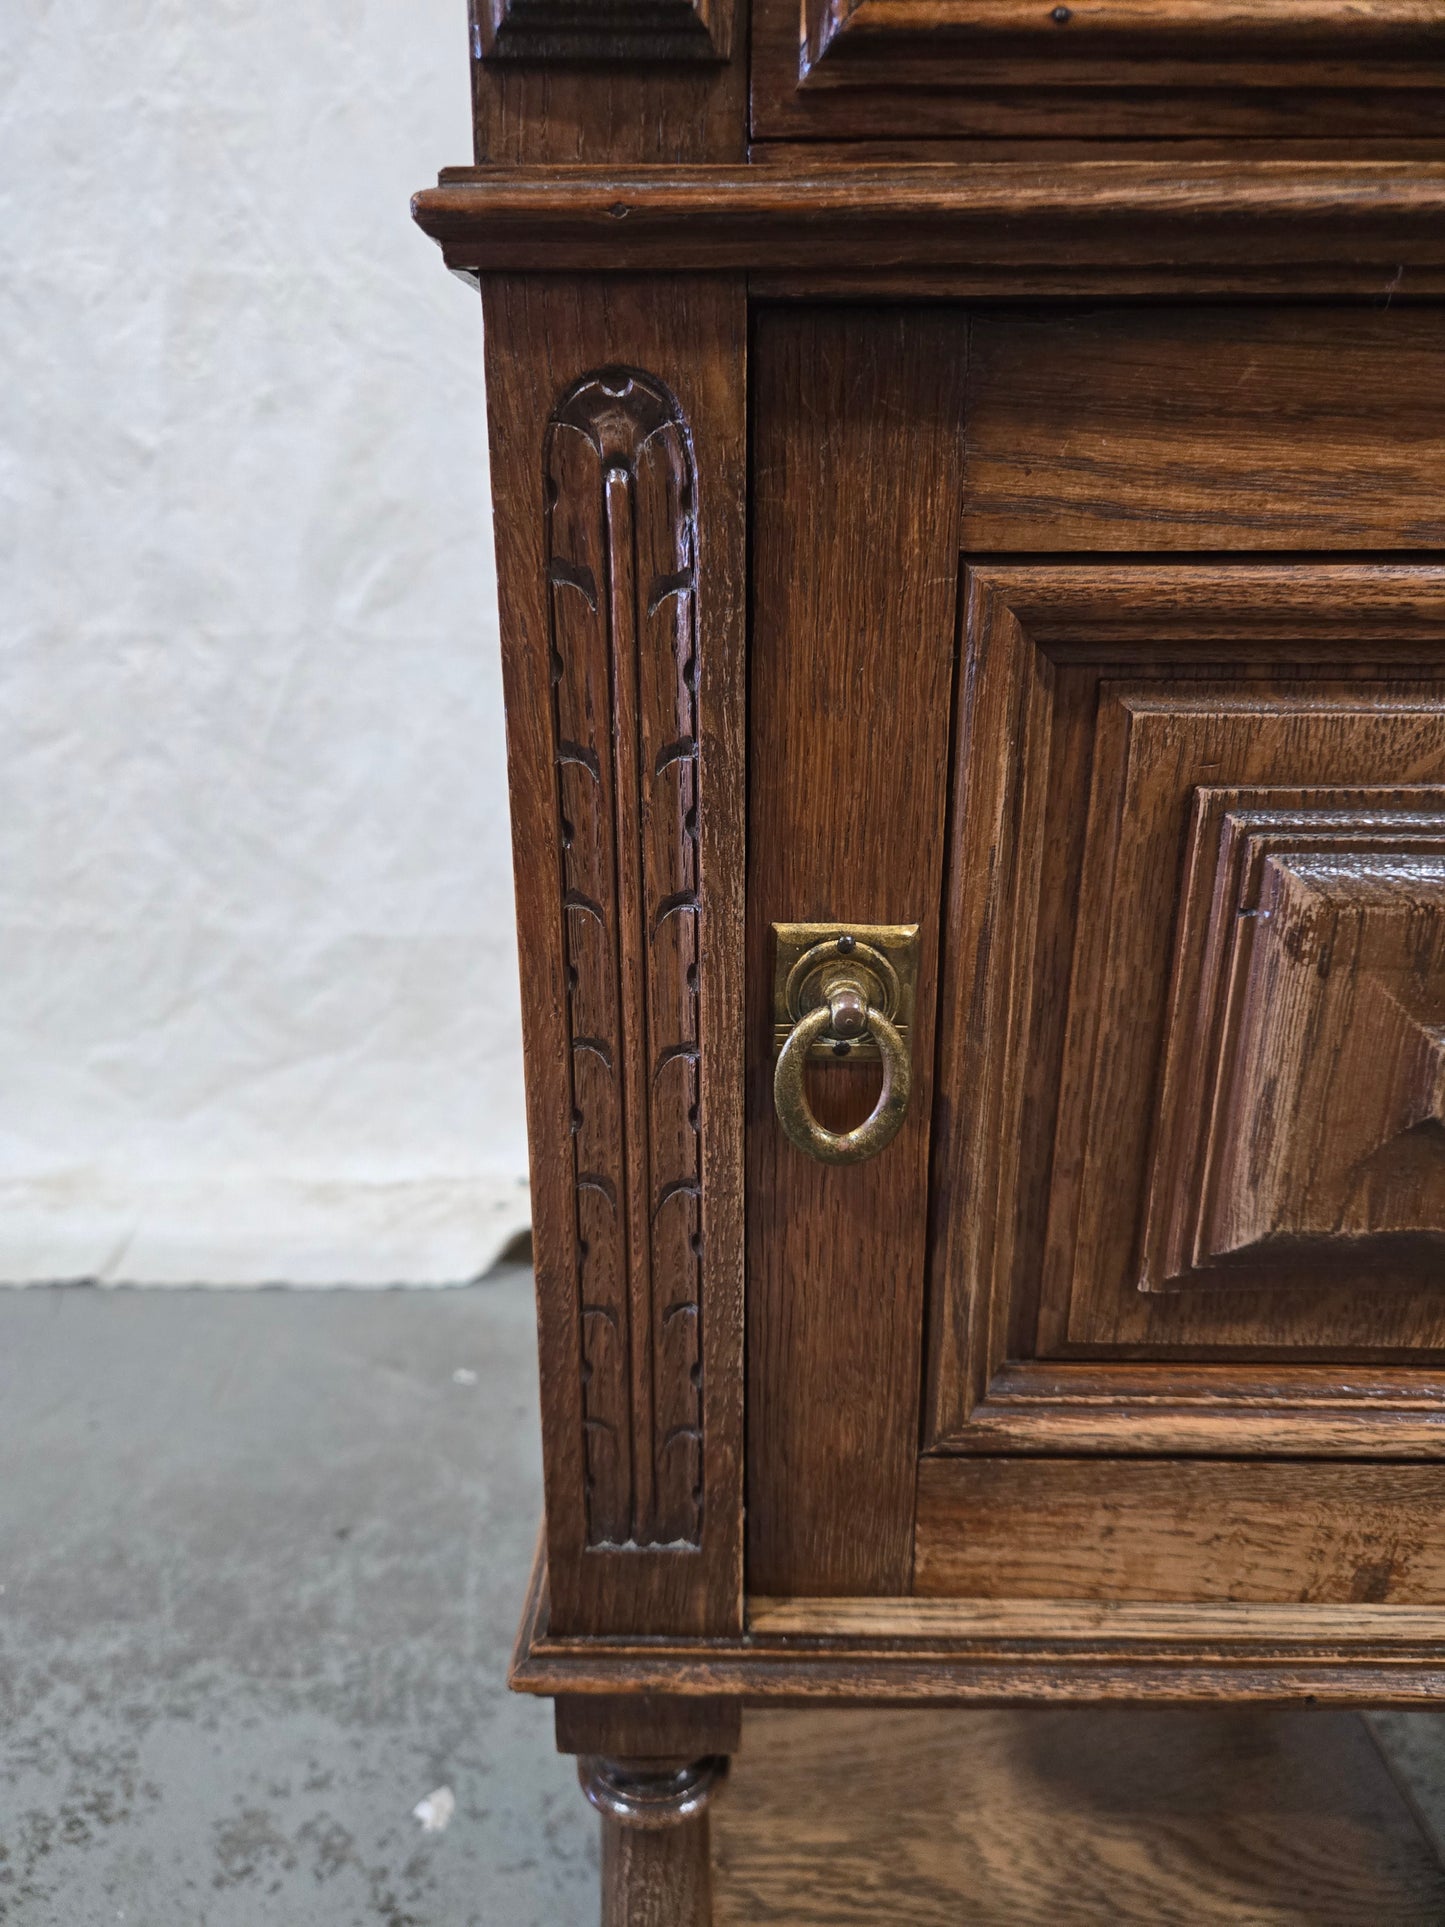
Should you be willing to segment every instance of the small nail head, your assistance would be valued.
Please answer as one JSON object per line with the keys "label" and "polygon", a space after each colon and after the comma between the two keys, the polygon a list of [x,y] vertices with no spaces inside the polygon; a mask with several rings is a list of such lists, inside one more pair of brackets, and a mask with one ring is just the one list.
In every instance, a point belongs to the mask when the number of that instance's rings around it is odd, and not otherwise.
{"label": "small nail head", "polygon": [[837,949],[839,954],[845,956],[853,954],[856,948],[856,938],[850,934],[842,934],[837,941]]}
{"label": "small nail head", "polygon": [[1062,25],[1066,24],[1071,17],[1071,11],[1069,7],[1061,5],[1054,8],[1051,17],[1055,24]]}

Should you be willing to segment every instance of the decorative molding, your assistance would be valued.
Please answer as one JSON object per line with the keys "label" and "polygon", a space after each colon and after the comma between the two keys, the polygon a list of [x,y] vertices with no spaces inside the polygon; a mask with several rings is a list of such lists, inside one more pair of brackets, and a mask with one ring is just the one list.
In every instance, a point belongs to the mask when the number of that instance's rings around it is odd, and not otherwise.
{"label": "decorative molding", "polygon": [[730,10],[725,0],[478,0],[476,11],[476,57],[500,61],[671,62],[720,62],[727,59]]}
{"label": "decorative molding", "polygon": [[[1168,1120],[1189,1120],[1291,1160],[1309,1123],[1310,1100],[1254,1132],[1215,1091],[1197,973],[1179,974],[1180,946],[1202,961],[1203,939],[1184,932],[1185,905],[1207,924],[1218,879],[1221,934],[1234,919],[1235,889],[1216,865],[1221,817],[1198,846],[1209,876],[1191,868],[1190,811],[1196,789],[1230,787],[1234,808],[1375,813],[1353,831],[1358,852],[1383,849],[1390,890],[1409,856],[1427,894],[1426,841],[1445,812],[1445,752],[1439,728],[1445,624],[1445,570],[1425,562],[1185,562],[1141,556],[1131,561],[978,562],[966,568],[967,697],[961,704],[939,1089],[969,1091],[969,1104],[935,1146],[935,1182],[973,1201],[945,1224],[934,1275],[959,1284],[934,1295],[928,1447],[959,1454],[1438,1458],[1442,1449],[1438,1365],[1445,1339],[1436,1296],[1419,1285],[1438,1218],[1427,1193],[1403,1236],[1298,1235],[1300,1189],[1277,1191],[1297,1225],[1256,1253],[1173,1287],[1156,1257],[1174,1184],[1194,1190],[1192,1154]],[[1405,1050],[1372,1066],[1370,1084],[1434,1102],[1430,1037],[1400,1030]],[[1436,1125],[1424,1115],[1398,1151],[1424,1174],[1437,1158]],[[1045,857],[1078,824],[1067,898]],[[1037,1358],[1020,1364],[1014,1339],[1021,1304],[1040,1332]],[[1382,962],[1392,953],[1383,904],[1369,916]],[[1062,1008],[1051,984],[1067,957],[1072,989]],[[1422,901],[1418,934],[1433,944],[1434,908]],[[1299,1033],[1298,1015],[1276,997],[1276,1019]],[[1203,1095],[1173,1088],[1188,1067]],[[1228,1345],[1253,1359],[1217,1362]],[[1316,813],[1315,832],[1345,834]]]}
{"label": "decorative molding", "polygon": [[[1119,63],[1143,65],[1145,82],[1180,85],[1179,62],[1198,85],[1258,84],[1260,64],[1272,62],[1268,77],[1278,85],[1319,80],[1319,62],[1393,61],[1396,84],[1437,85],[1445,10],[1407,0],[1272,0],[1268,6],[1229,4],[1229,0],[1111,0],[1085,7],[1044,5],[1033,0],[864,0],[805,0],[798,80],[806,85],[826,58],[828,83],[839,84],[838,67],[859,84],[928,86],[931,64],[935,85],[1055,85],[1061,59],[1076,85],[1081,62],[1113,62],[1116,85]],[[1413,64],[1419,77],[1397,72],[1405,61]]]}
{"label": "decorative molding", "polygon": [[1139,1287],[1156,1292],[1231,1282],[1231,1261],[1295,1257],[1306,1247],[1316,1268],[1329,1255],[1359,1267],[1366,1238],[1387,1241],[1401,1263],[1436,1273],[1445,1225],[1445,789],[1238,789],[1203,786],[1196,790]]}
{"label": "decorative molding", "polygon": [[1007,289],[1098,292],[1101,286],[1199,288],[1417,291],[1445,265],[1445,161],[1281,160],[874,162],[859,158],[840,165],[792,161],[762,166],[711,164],[660,168],[587,165],[455,168],[413,198],[413,217],[442,247],[447,265],[462,271],[748,270],[854,272],[876,281],[900,270],[946,270],[999,279]]}
{"label": "decorative molding", "polygon": [[546,541],[571,1103],[579,1366],[585,1439],[587,1544],[627,1548],[701,1544],[702,1491],[701,1297],[703,1214],[701,1147],[699,769],[697,690],[695,462],[688,427],[672,394],[648,374],[610,367],[577,380],[554,409],[545,440]]}
{"label": "decorative molding", "polygon": [[578,1760],[578,1779],[589,1802],[605,1817],[628,1827],[650,1830],[678,1825],[702,1816],[728,1772],[727,1758],[713,1755],[679,1765],[645,1766],[585,1755]]}

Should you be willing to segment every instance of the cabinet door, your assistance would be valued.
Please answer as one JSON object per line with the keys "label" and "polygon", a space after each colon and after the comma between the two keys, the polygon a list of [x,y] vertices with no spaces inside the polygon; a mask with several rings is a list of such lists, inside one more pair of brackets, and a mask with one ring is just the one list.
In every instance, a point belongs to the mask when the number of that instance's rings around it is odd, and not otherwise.
{"label": "cabinet door", "polygon": [[[763,311],[755,337],[749,852],[748,1565],[753,1592],[1284,1598],[1445,1598],[1445,1108],[1445,558],[1445,405],[1438,390],[1439,317],[1320,311],[1012,315],[833,309]],[[840,919],[919,926],[911,1108],[898,1138],[866,1164],[817,1164],[786,1140],[773,1113],[772,924]],[[840,1067],[814,1076],[815,1109],[840,1129],[873,1101],[866,1070]]]}

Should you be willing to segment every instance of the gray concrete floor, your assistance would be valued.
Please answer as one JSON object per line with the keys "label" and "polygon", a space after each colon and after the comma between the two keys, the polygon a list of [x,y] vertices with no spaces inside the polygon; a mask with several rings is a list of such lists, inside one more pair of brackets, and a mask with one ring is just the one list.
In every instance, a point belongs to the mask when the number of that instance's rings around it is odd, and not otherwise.
{"label": "gray concrete floor", "polygon": [[[502,1684],[541,1507],[531,1277],[516,1267],[474,1287],[449,1292],[236,1293],[59,1289],[0,1294],[0,1921],[28,1927],[593,1927],[597,1907],[595,1831],[569,1762],[553,1752],[549,1706],[507,1694]],[[411,1808],[444,1784],[456,1793],[456,1815],[444,1833],[424,1834]]]}
{"label": "gray concrete floor", "polygon": [[[503,1682],[541,1505],[531,1275],[516,1266],[473,1288],[443,1292],[0,1291],[0,1922],[15,1927],[590,1927],[597,1919],[596,1833],[570,1764],[553,1750],[549,1705],[506,1694]],[[1402,1794],[1445,1854],[1445,1715],[1396,1713],[1369,1721]],[[456,1815],[444,1833],[424,1834],[411,1809],[441,1785],[454,1790]]]}

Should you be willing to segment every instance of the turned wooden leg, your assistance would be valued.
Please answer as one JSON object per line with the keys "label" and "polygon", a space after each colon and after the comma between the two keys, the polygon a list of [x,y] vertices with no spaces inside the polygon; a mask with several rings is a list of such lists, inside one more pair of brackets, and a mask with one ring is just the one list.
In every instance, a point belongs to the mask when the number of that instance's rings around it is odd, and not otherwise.
{"label": "turned wooden leg", "polygon": [[727,1770],[727,1759],[713,1756],[682,1765],[653,1761],[628,1762],[586,1756],[578,1761],[579,1778],[587,1797],[602,1816],[602,1927],[711,1927],[711,1903],[708,1803]]}

